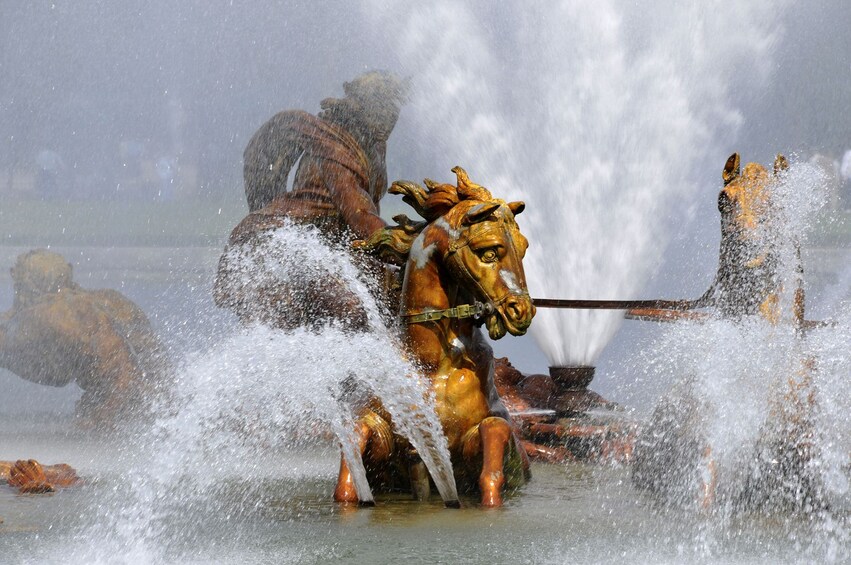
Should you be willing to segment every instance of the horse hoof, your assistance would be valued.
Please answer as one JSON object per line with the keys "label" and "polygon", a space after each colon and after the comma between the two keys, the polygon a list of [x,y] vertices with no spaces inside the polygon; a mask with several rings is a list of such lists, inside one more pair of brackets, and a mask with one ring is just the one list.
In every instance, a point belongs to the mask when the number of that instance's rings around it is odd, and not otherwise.
{"label": "horse hoof", "polygon": [[483,507],[497,507],[502,506],[501,490],[504,483],[503,473],[500,470],[495,472],[484,473],[480,476],[479,485],[482,496],[481,502]]}
{"label": "horse hoof", "polygon": [[360,502],[358,498],[357,494],[354,488],[349,489],[344,486],[343,488],[339,488],[335,490],[333,498],[335,502],[347,504],[357,504]]}
{"label": "horse hoof", "polygon": [[459,500],[448,500],[443,502],[446,508],[450,508],[459,509],[461,508],[461,504]]}

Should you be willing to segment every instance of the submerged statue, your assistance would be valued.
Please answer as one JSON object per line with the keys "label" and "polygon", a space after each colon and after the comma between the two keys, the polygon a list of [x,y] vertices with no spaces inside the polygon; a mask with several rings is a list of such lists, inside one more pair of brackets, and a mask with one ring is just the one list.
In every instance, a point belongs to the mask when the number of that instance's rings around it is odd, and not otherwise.
{"label": "submerged statue", "polygon": [[60,388],[74,381],[85,391],[76,408],[79,423],[85,427],[108,428],[131,417],[140,415],[156,390],[162,364],[160,344],[145,315],[135,304],[114,290],[85,290],[72,280],[72,267],[61,255],[45,250],[33,250],[18,257],[11,271],[14,288],[14,302],[11,310],[0,314],[0,366],[31,382]]}
{"label": "submerged statue", "polygon": [[[772,175],[761,164],[749,163],[741,170],[739,154],[733,154],[726,162],[722,175],[724,186],[718,199],[721,216],[721,238],[719,268],[714,283],[696,304],[714,307],[720,317],[734,321],[750,318],[771,324],[794,323],[802,335],[804,315],[803,269],[795,234],[784,233],[773,192],[788,168],[786,159],[778,154]],[[719,469],[706,436],[708,406],[696,395],[690,379],[687,375],[657,407],[635,446],[633,477],[635,484],[670,500],[685,503],[697,502],[706,509],[716,503]],[[783,376],[784,385],[768,399],[769,413],[754,447],[756,458],[745,485],[735,503],[758,509],[770,498],[775,501],[784,499],[817,506],[818,488],[809,479],[805,469],[812,457],[814,393],[812,387],[813,360],[804,357]],[[780,252],[784,245],[792,248],[794,260],[793,300],[785,302]]]}
{"label": "submerged statue", "polygon": [[68,487],[81,483],[76,470],[66,464],[60,464],[45,466],[41,465],[37,460],[0,461],[0,481],[5,481],[10,487],[15,488],[22,494],[40,494],[54,492],[60,487]]}
{"label": "submerged statue", "polygon": [[[366,320],[357,298],[337,280],[306,281],[298,286],[273,281],[256,286],[237,256],[239,251],[261,245],[273,231],[289,222],[316,227],[328,241],[347,244],[356,239],[364,239],[387,224],[379,217],[379,201],[387,192],[386,143],[397,121],[406,90],[404,82],[385,72],[370,72],[344,84],[345,98],[329,98],[320,103],[323,110],[318,116],[295,110],[277,113],[254,134],[244,153],[244,182],[250,213],[233,231],[219,265],[214,294],[217,305],[231,309],[245,322],[257,321],[282,328],[310,325],[334,319],[356,328],[364,326]],[[361,266],[379,279],[384,275],[380,264],[364,262]],[[287,180],[292,168],[298,162],[292,189],[288,191]]]}
{"label": "submerged statue", "polygon": [[[522,202],[507,203],[493,197],[487,189],[471,182],[462,168],[456,166],[457,186],[425,180],[426,188],[404,180],[394,183],[389,192],[400,195],[427,221],[413,222],[403,215],[394,218],[399,224],[376,231],[361,247],[389,261],[405,260],[400,312],[404,342],[412,358],[428,380],[435,399],[437,413],[446,436],[457,481],[460,487],[478,488],[483,506],[501,506],[503,487],[518,487],[528,476],[528,464],[494,385],[492,351],[479,328],[483,323],[492,339],[525,333],[536,311],[527,290],[522,261],[528,245],[514,218],[525,208]],[[402,437],[396,434],[389,414],[376,402],[361,411],[357,431],[368,477],[372,485],[411,488],[420,499],[428,495],[429,481],[422,464]],[[350,470],[343,459],[334,496],[340,502],[358,502],[358,497]]]}

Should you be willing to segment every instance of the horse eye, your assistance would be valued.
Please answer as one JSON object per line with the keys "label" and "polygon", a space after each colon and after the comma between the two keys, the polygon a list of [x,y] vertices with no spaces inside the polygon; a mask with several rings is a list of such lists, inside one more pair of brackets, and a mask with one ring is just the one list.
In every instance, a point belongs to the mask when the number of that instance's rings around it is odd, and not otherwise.
{"label": "horse eye", "polygon": [[726,193],[722,191],[719,195],[718,200],[718,208],[720,213],[725,214],[729,213],[733,211],[734,204],[733,202]]}
{"label": "horse eye", "polygon": [[498,254],[496,250],[492,248],[490,248],[483,251],[480,256],[481,260],[488,263],[495,262],[498,258]]}

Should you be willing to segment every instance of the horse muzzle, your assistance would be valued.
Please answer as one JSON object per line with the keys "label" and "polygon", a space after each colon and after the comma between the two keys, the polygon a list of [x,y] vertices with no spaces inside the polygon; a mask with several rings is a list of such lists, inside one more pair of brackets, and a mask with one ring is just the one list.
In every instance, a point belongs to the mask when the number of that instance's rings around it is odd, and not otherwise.
{"label": "horse muzzle", "polygon": [[525,334],[536,312],[535,307],[529,295],[510,295],[496,306],[493,313],[486,318],[486,325],[491,339],[499,339],[504,336],[506,332],[516,336],[520,336]]}

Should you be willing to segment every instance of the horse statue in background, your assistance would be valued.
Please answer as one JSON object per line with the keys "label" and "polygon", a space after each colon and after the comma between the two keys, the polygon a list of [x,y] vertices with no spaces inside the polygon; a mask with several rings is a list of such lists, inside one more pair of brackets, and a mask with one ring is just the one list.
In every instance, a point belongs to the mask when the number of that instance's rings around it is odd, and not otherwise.
{"label": "horse statue in background", "polygon": [[[734,153],[727,159],[722,174],[724,185],[718,196],[718,207],[721,217],[721,237],[718,272],[711,286],[698,301],[701,305],[714,306],[723,318],[734,319],[757,314],[772,324],[778,324],[783,316],[780,298],[784,291],[779,274],[779,246],[783,243],[777,216],[777,204],[772,193],[789,166],[787,159],[781,153],[776,156],[772,174],[760,163],[748,163],[742,169],[739,153]],[[799,327],[804,321],[803,269],[799,242],[795,240],[792,244],[795,252],[796,272],[792,316]]]}
{"label": "horse statue in background", "polygon": [[[525,334],[536,311],[527,289],[522,261],[528,245],[514,218],[524,210],[524,203],[495,199],[487,189],[471,182],[464,170],[456,166],[457,186],[425,180],[426,188],[408,181],[396,181],[388,191],[399,195],[427,221],[413,222],[403,215],[394,218],[398,225],[380,229],[359,246],[386,261],[404,265],[400,307],[403,337],[408,353],[427,379],[448,445],[458,486],[472,491],[477,484],[483,506],[501,506],[503,487],[517,487],[528,479],[528,464],[494,386],[492,351],[479,328],[483,323],[492,339]],[[393,429],[393,422],[377,401],[361,412],[358,422],[359,444],[370,483],[404,488],[406,481],[420,500],[429,495],[429,477],[417,455]],[[343,459],[334,495],[338,502],[358,502],[354,481]]]}
{"label": "horse statue in background", "polygon": [[[783,227],[776,191],[790,165],[784,155],[776,155],[772,173],[760,163],[748,163],[742,169],[739,154],[734,152],[727,160],[722,171],[723,186],[717,199],[721,220],[721,238],[718,269],[714,282],[695,305],[714,307],[719,318],[737,322],[749,317],[774,326],[792,323],[801,337],[804,330],[817,324],[804,319],[805,301],[800,246],[796,236]],[[690,503],[696,501],[704,510],[716,507],[719,493],[719,469],[707,435],[709,408],[691,387],[689,375],[657,406],[636,444],[632,473],[634,485],[669,500]],[[813,458],[815,395],[813,376],[816,366],[815,358],[803,355],[775,391],[768,391],[769,414],[755,445],[753,467],[735,503],[748,508],[765,508],[770,499],[816,506],[821,504],[819,488],[805,471]],[[781,268],[781,254],[783,245],[792,248],[794,276],[784,278]],[[784,293],[791,295],[791,300],[782,300]]]}

